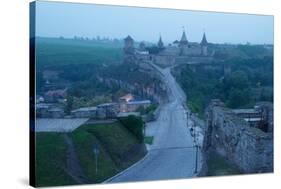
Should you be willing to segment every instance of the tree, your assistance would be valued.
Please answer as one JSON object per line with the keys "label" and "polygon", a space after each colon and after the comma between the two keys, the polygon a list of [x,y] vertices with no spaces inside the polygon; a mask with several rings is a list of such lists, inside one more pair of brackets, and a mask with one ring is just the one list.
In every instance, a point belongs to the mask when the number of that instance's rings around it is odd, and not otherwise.
{"label": "tree", "polygon": [[229,83],[228,83],[230,87],[237,88],[242,90],[248,87],[249,85],[248,77],[246,73],[244,71],[238,70],[240,71],[236,71],[231,74],[229,79]]}
{"label": "tree", "polygon": [[242,90],[236,88],[232,88],[230,91],[230,92],[227,104],[230,108],[236,108],[247,105],[248,104],[249,104],[251,99],[250,98],[250,91],[248,89]]}
{"label": "tree", "polygon": [[41,92],[44,85],[43,73],[41,72],[36,72],[36,89],[37,91],[35,92],[40,93]]}
{"label": "tree", "polygon": [[141,117],[137,117],[133,115],[130,115],[130,116],[122,118],[119,118],[119,120],[123,126],[125,126],[132,134],[136,136],[136,138],[140,141],[138,142],[143,142],[144,138],[144,132],[143,134],[144,125],[142,120]]}
{"label": "tree", "polygon": [[69,95],[67,95],[66,101],[67,99],[66,103],[67,101],[66,108],[66,113],[69,114],[70,114],[71,111],[73,107],[73,96]]}

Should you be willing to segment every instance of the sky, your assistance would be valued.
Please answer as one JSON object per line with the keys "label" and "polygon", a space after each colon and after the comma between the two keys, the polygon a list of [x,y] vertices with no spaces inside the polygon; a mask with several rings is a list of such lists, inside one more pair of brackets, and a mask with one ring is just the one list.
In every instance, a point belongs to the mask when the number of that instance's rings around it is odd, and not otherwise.
{"label": "sky", "polygon": [[136,41],[146,41],[157,42],[161,34],[163,42],[167,44],[180,39],[184,28],[186,32],[188,41],[195,42],[200,42],[204,31],[205,31],[208,42],[215,43],[226,43],[243,44],[249,42],[252,44],[273,44],[273,16],[242,14],[221,13],[198,11],[192,11],[165,9],[129,7],[88,4],[37,1],[36,6],[36,36],[47,37],[56,37],[63,36],[67,38],[71,38],[75,36],[79,36],[92,38],[97,36],[122,39],[129,35]]}

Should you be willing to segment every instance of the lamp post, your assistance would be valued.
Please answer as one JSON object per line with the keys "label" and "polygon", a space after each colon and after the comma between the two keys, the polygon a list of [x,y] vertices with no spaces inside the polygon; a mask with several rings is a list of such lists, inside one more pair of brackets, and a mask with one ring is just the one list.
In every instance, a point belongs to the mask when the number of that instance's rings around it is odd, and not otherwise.
{"label": "lamp post", "polygon": [[97,175],[98,169],[98,156],[100,152],[99,147],[97,143],[94,143],[93,148],[93,149],[95,156],[95,165],[96,163],[95,171]]}
{"label": "lamp post", "polygon": [[186,111],[187,123],[187,128],[189,126],[188,123],[189,118],[189,114],[187,110]]}
{"label": "lamp post", "polygon": [[199,171],[197,170],[198,168],[198,147],[199,147],[197,143],[197,133],[195,128],[195,124],[193,124],[193,130],[194,134],[193,132],[194,140],[195,154],[195,167],[194,172],[195,174]]}
{"label": "lamp post", "polygon": [[146,133],[146,122],[143,121],[143,137],[145,137]]}

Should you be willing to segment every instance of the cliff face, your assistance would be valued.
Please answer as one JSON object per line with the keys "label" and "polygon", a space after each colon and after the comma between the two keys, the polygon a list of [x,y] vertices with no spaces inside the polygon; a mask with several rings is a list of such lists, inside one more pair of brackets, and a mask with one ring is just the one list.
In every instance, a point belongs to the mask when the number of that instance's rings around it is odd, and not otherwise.
{"label": "cliff face", "polygon": [[240,170],[246,173],[271,172],[273,171],[273,132],[264,132],[258,128],[250,127],[248,123],[233,113],[231,109],[224,107],[223,103],[217,101],[213,101],[206,110],[206,115],[207,119],[206,121],[207,129],[205,135],[203,148],[206,151],[213,149],[218,153],[226,158],[231,162],[238,166]]}
{"label": "cliff face", "polygon": [[117,79],[113,78],[99,78],[100,81],[106,85],[111,88],[117,87],[129,91],[129,92],[141,97],[144,99],[149,99],[155,102],[159,103],[167,98],[166,95],[167,94],[165,85],[160,82],[161,81],[156,80],[152,80],[152,81],[149,85],[145,85],[141,83],[133,83],[133,84],[127,81]]}

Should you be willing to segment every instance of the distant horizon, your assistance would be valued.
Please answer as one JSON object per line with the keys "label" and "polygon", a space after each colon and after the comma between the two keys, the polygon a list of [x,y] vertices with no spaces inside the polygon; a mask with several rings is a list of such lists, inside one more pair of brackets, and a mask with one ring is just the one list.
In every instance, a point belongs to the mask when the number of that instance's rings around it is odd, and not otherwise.
{"label": "distant horizon", "polygon": [[[86,41],[88,41],[84,38],[88,38],[90,42],[91,41],[92,41],[94,37],[96,39],[97,36],[90,37],[86,36],[82,36],[76,35],[72,37],[58,36],[34,36],[37,38],[45,38],[56,39],[60,39],[60,37],[62,37],[66,40],[75,40],[74,38],[75,36],[79,38],[79,37],[83,37],[83,40]],[[247,43],[248,43],[251,45],[273,45],[274,47],[274,43],[250,43],[251,42],[242,43],[233,43],[223,42],[221,43],[207,42],[211,44],[228,45],[247,45]],[[157,41],[155,42],[154,40],[154,42],[146,40],[134,40],[135,43],[146,42],[144,43],[149,43],[157,45]],[[103,38],[108,38],[110,40],[115,40],[113,39],[121,40],[123,41],[126,36],[123,38],[114,38],[106,36],[100,36],[102,41]],[[200,41],[190,41],[188,42],[195,43],[200,43]],[[164,46],[169,46],[167,45],[172,44],[172,42],[170,43],[165,43]],[[133,39],[132,35],[130,35]],[[177,39],[176,39],[174,40],[179,40]],[[79,40],[78,38],[77,40]]]}
{"label": "distant horizon", "polygon": [[200,11],[181,10],[154,8],[146,8],[109,5],[87,4],[58,2],[36,1],[36,36],[49,37],[58,37],[62,36],[66,38],[72,38],[75,36],[92,38],[98,36],[122,39],[129,35],[136,41],[146,41],[156,43],[161,35],[163,41],[166,45],[180,39],[183,30],[185,30],[187,36],[187,40],[193,42],[200,42],[204,32],[206,33],[207,41],[216,44],[274,44],[274,39],[273,24],[274,17],[267,15],[258,15],[234,13],[224,13]]}

